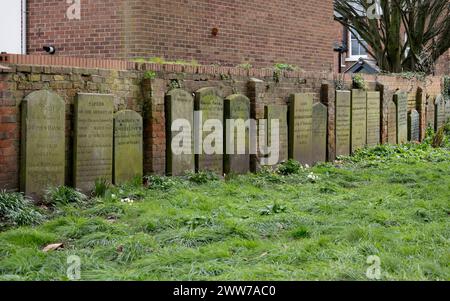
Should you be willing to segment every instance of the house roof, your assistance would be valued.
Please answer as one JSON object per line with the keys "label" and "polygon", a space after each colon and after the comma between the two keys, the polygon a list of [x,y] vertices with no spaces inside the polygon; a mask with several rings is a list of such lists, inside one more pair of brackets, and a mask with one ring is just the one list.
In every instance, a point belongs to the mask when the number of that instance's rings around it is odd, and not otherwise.
{"label": "house roof", "polygon": [[360,73],[373,74],[380,73],[381,69],[377,66],[376,61],[369,59],[360,58],[359,60],[345,71],[345,73]]}

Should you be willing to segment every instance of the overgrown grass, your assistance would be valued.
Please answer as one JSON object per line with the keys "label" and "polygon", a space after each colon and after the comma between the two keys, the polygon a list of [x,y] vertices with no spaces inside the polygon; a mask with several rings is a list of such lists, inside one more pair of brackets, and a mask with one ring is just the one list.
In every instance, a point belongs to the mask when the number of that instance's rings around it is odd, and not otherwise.
{"label": "overgrown grass", "polygon": [[[81,280],[366,280],[367,258],[373,254],[381,258],[382,280],[450,280],[449,225],[450,203],[450,151],[446,149],[435,149],[426,145],[411,145],[401,146],[383,146],[361,151],[351,158],[343,158],[335,164],[322,164],[312,168],[301,168],[292,161],[277,170],[265,169],[257,174],[228,177],[223,181],[205,174],[175,179],[147,177],[144,187],[135,182],[119,187],[110,187],[107,196],[92,200],[82,208],[70,204],[61,208],[62,212],[41,226],[16,228],[0,233],[0,280],[66,280],[67,256],[74,255],[81,257]],[[50,243],[64,243],[64,249],[48,253],[43,253],[42,248]]]}

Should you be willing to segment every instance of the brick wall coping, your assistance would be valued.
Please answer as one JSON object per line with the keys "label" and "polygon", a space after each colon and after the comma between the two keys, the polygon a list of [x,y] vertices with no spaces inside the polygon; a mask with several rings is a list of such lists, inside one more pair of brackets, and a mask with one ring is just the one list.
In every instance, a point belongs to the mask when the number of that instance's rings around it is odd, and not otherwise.
{"label": "brick wall coping", "polygon": [[[122,60],[109,60],[60,56],[40,55],[0,54],[0,64],[38,66],[61,67],[67,67],[91,69],[104,69],[126,71],[149,71],[169,73],[206,74],[214,75],[252,77],[261,78],[273,78],[275,71],[271,68],[250,68],[230,67],[211,65],[202,65],[196,66],[190,65],[168,64],[145,63]],[[280,76],[286,78],[301,78],[332,79],[332,73],[323,71],[305,71],[283,71]],[[10,72],[15,72],[12,68]]]}

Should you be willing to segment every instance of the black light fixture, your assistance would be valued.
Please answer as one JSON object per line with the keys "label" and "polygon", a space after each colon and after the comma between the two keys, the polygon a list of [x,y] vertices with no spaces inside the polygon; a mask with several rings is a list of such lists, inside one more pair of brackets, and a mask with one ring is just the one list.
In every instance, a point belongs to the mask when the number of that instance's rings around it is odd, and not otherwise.
{"label": "black light fixture", "polygon": [[44,51],[45,51],[50,54],[52,55],[56,53],[56,48],[53,46],[45,46],[43,47]]}

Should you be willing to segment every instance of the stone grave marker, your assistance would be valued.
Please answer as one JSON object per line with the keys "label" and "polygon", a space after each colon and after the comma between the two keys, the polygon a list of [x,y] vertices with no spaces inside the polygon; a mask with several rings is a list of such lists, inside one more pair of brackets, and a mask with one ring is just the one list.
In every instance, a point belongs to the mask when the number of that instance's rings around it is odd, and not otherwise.
{"label": "stone grave marker", "polygon": [[381,124],[380,107],[381,109],[380,96],[380,92],[367,92],[367,145],[370,147],[380,144],[381,127],[380,122]]}
{"label": "stone grave marker", "polygon": [[336,91],[336,112],[335,116],[336,120],[336,156],[348,156],[350,153],[350,148],[351,140],[350,142],[351,124],[350,120],[351,116],[351,91]]}
{"label": "stone grave marker", "polygon": [[21,189],[27,196],[41,198],[47,188],[54,187],[63,186],[65,181],[65,103],[63,99],[56,94],[43,90],[34,92],[25,97],[22,103],[22,108],[21,163],[21,173],[20,177]]}
{"label": "stone grave marker", "polygon": [[417,110],[414,109],[409,112],[408,117],[408,140],[411,141],[419,142],[420,140],[420,116]]}
{"label": "stone grave marker", "polygon": [[[249,140],[250,130],[248,122],[250,119],[250,100],[245,96],[240,94],[236,94],[227,97],[225,100],[225,144],[224,167],[224,172],[227,174],[231,173],[242,174],[247,174],[250,170],[250,145]],[[232,125],[226,120],[233,120],[235,126],[228,128]]]}
{"label": "stone grave marker", "polygon": [[327,131],[328,111],[327,107],[321,103],[317,103],[313,105],[312,114],[313,118],[312,119],[313,122],[312,127],[312,163],[325,162],[327,161]]}
{"label": "stone grave marker", "polygon": [[84,192],[88,192],[92,190],[96,180],[101,179],[112,183],[113,157],[113,124],[114,102],[114,96],[105,94],[89,94],[79,93],[75,102],[75,121],[74,156],[74,186]]}
{"label": "stone grave marker", "polygon": [[438,131],[440,127],[444,125],[445,123],[445,101],[443,96],[441,95],[440,95],[436,98],[435,103],[435,131]]}
{"label": "stone grave marker", "polygon": [[445,117],[446,115],[445,120],[446,122],[450,122],[450,99],[447,99],[445,102]]}
{"label": "stone grave marker", "polygon": [[125,110],[116,113],[114,117],[114,184],[119,185],[132,180],[137,177],[142,178],[143,174],[143,121],[141,115],[135,111]]}
{"label": "stone grave marker", "polygon": [[388,143],[391,144],[397,144],[397,110],[396,105],[393,101],[389,101],[388,106]]}
{"label": "stone grave marker", "polygon": [[403,144],[407,142],[408,140],[408,129],[407,125],[408,111],[408,97],[406,93],[402,92],[397,92],[394,96],[394,102],[396,103],[397,115],[397,138],[398,144]]}
{"label": "stone grave marker", "polygon": [[352,153],[359,149],[364,148],[366,144],[367,136],[367,96],[366,91],[354,89],[352,92],[352,99],[351,122],[351,151]]}
{"label": "stone grave marker", "polygon": [[428,98],[426,104],[425,111],[426,109],[426,125],[427,129],[429,127],[433,129],[435,128],[435,115],[434,100],[430,98]]}
{"label": "stone grave marker", "polygon": [[265,118],[267,121],[267,127],[268,125],[267,133],[268,145],[272,145],[273,141],[271,139],[271,126],[272,120],[276,119],[279,120],[279,127],[280,125],[279,134],[279,140],[278,138],[279,146],[279,156],[278,163],[284,162],[288,160],[288,128],[287,119],[288,109],[287,105],[269,105],[265,107]]}
{"label": "stone grave marker", "polygon": [[[202,147],[202,154],[198,154],[195,156],[196,160],[196,170],[198,171],[209,170],[223,176],[223,163],[224,141],[223,137],[224,117],[224,102],[222,97],[221,97],[217,88],[208,87],[198,90],[195,94],[195,111],[202,111],[202,121],[200,125],[204,127],[209,120],[219,120],[222,125],[222,129],[213,129],[213,131],[203,131],[200,138],[202,145],[210,139],[210,135],[214,132],[221,131],[221,135],[216,137],[217,138],[208,145],[214,146],[221,151],[213,154],[206,154],[204,149]],[[198,143],[200,141],[194,141],[194,143]]]}
{"label": "stone grave marker", "polygon": [[[166,94],[166,136],[167,140],[166,159],[166,174],[173,176],[180,176],[184,174],[188,171],[195,171],[194,141],[193,137],[194,129],[194,100],[192,94],[184,90],[178,89],[174,89]],[[175,121],[183,123],[178,126],[174,123]]]}
{"label": "stone grave marker", "polygon": [[313,165],[312,148],[312,137],[313,115],[313,94],[298,93],[291,97],[289,112],[289,157],[303,164]]}

